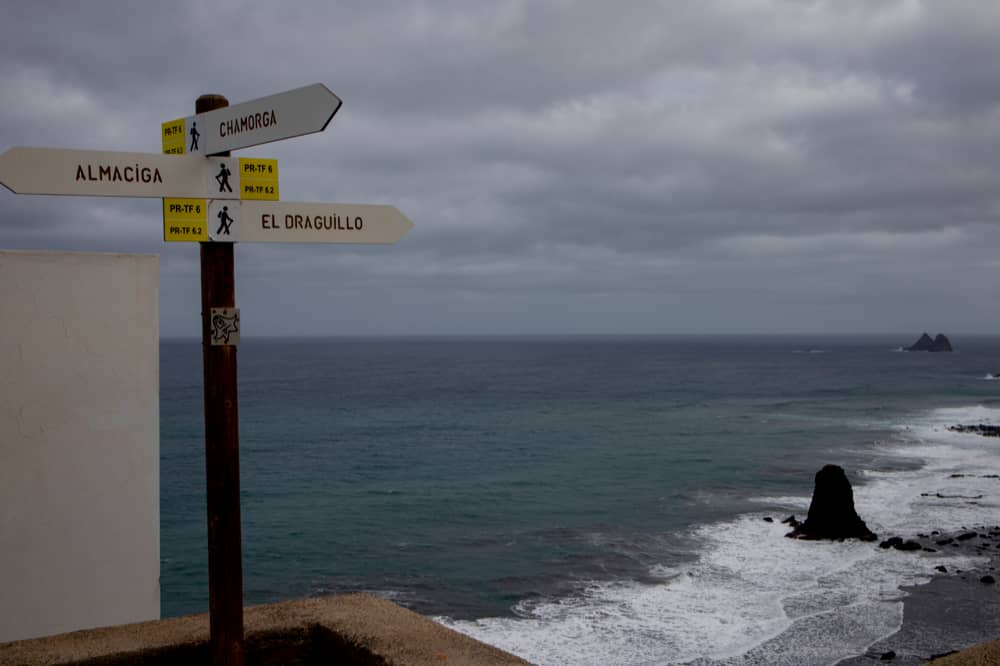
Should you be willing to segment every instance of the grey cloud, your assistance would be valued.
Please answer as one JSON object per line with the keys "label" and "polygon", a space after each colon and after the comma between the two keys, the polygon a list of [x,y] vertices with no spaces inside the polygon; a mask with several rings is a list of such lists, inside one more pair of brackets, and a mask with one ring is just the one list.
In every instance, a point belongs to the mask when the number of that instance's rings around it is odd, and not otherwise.
{"label": "grey cloud", "polygon": [[[807,321],[820,328],[879,330],[910,327],[918,312],[937,309],[970,330],[990,330],[1000,319],[980,306],[996,268],[988,252],[999,207],[996,185],[1000,125],[992,63],[1000,58],[1000,7],[972,0],[945,3],[904,0],[775,0],[757,3],[640,1],[623,5],[558,0],[479,3],[428,0],[410,3],[62,3],[23,3],[12,8],[0,29],[0,84],[11,93],[0,112],[0,147],[31,145],[158,151],[159,122],[191,113],[196,95],[216,91],[237,102],[321,80],[346,101],[326,132],[245,151],[280,159],[282,199],[395,204],[417,225],[393,247],[240,245],[237,268],[243,311],[261,332],[288,333],[294,320],[311,332],[598,332],[611,321],[619,332],[779,330]],[[188,321],[198,262],[195,245],[164,245],[157,201],[26,198],[0,191],[0,238],[5,246],[161,253],[163,330],[178,333],[171,312]]]}

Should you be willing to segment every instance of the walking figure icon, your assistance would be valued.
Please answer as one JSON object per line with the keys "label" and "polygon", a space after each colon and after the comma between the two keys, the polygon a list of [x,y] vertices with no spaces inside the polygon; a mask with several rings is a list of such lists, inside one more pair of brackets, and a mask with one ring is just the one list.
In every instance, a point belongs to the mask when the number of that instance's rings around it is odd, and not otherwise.
{"label": "walking figure icon", "polygon": [[190,131],[191,141],[189,152],[194,152],[199,150],[199,145],[198,141],[200,137],[200,133],[197,129],[196,122],[192,122],[192,127]]}
{"label": "walking figure icon", "polygon": [[232,173],[225,163],[221,163],[220,171],[215,178],[219,185],[219,192],[233,192],[229,181],[229,177]]}
{"label": "walking figure icon", "polygon": [[215,233],[216,235],[223,234],[227,235],[231,234],[230,226],[234,220],[228,215],[228,206],[223,206],[222,210],[218,214],[217,216],[221,223]]}

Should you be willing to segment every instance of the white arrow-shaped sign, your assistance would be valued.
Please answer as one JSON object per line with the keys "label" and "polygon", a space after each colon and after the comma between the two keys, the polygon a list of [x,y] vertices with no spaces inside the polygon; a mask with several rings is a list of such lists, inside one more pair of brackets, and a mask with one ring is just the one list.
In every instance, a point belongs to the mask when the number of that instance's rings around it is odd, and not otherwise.
{"label": "white arrow-shaped sign", "polygon": [[406,235],[413,225],[398,209],[389,205],[249,201],[239,202],[195,199],[168,198],[163,201],[164,223],[164,241],[209,242],[324,243],[393,244]]}
{"label": "white arrow-shaped sign", "polygon": [[317,132],[323,131],[342,104],[341,100],[323,84],[319,83],[176,120],[163,123],[163,151],[175,154],[199,154],[210,155]]}
{"label": "white arrow-shaped sign", "polygon": [[390,244],[395,243],[405,236],[414,225],[395,206],[387,205],[283,202],[275,201],[246,201],[241,203],[239,242],[304,243],[337,243]]}
{"label": "white arrow-shaped sign", "polygon": [[[20,147],[14,147],[0,155],[0,183],[17,194],[142,197],[185,197],[223,199],[236,199],[262,195],[255,192],[244,192],[241,186],[241,172],[257,162],[275,163],[271,160],[162,155],[157,154]],[[276,180],[276,163],[273,172]]]}

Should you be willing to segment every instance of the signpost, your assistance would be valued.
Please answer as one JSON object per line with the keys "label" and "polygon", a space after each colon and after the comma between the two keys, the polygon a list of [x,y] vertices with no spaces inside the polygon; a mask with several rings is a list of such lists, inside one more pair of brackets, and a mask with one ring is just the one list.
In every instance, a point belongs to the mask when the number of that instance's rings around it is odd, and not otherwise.
{"label": "signpost", "polygon": [[234,150],[317,132],[323,131],[341,106],[342,101],[323,84],[319,83],[238,104],[219,108],[163,123],[161,128],[163,152],[170,154],[193,154],[210,155],[225,151]]}
{"label": "signpost", "polygon": [[205,416],[211,653],[213,664],[243,665],[243,614],[236,345],[240,334],[239,311],[235,304],[233,245],[234,241],[305,243],[396,243],[414,226],[398,209],[386,205],[280,202],[277,160],[231,158],[228,151],[324,130],[341,105],[341,100],[322,84],[316,84],[232,106],[219,94],[198,97],[195,115],[163,123],[161,130],[163,154],[15,147],[0,155],[0,183],[18,194],[163,198],[164,240],[201,242],[201,298]]}
{"label": "signpost", "polygon": [[[200,244],[202,336],[205,427],[206,500],[208,548],[210,636],[212,663],[218,666],[244,666],[242,574],[237,373],[237,347],[223,339],[217,344],[213,334],[215,314],[222,309],[238,320],[239,314],[236,306],[233,243],[204,243]],[[226,106],[228,101],[220,95],[203,95],[196,100],[196,112],[202,112]]]}

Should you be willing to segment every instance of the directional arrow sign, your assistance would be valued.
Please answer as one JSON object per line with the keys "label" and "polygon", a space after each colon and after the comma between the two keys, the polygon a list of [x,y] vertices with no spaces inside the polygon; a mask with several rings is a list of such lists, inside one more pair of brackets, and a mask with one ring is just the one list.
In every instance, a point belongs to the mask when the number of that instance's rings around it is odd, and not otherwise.
{"label": "directional arrow sign", "polygon": [[343,102],[324,85],[318,83],[274,95],[167,122],[162,124],[163,149],[166,154],[211,154],[238,149],[298,136],[323,131]]}
{"label": "directional arrow sign", "polygon": [[397,242],[414,226],[395,206],[384,205],[252,201],[241,202],[239,242],[310,243],[345,243],[390,244]]}
{"label": "directional arrow sign", "polygon": [[170,242],[244,242],[389,244],[397,242],[413,227],[412,223],[393,206],[383,205],[232,201],[179,198],[164,198],[163,206],[164,240]]}
{"label": "directional arrow sign", "polygon": [[[14,147],[0,155],[0,183],[17,194],[143,197],[182,197],[224,199],[277,197],[277,164],[274,160],[165,155],[140,153]],[[246,192],[241,186],[241,176],[244,172],[249,178]]]}

